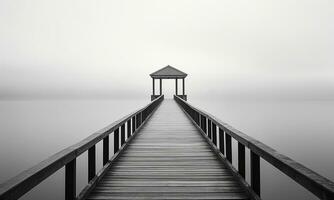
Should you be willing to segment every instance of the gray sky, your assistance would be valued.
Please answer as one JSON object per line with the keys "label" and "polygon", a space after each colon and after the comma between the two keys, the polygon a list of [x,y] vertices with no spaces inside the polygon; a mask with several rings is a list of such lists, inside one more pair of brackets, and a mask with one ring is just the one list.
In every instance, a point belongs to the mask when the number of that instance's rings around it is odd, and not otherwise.
{"label": "gray sky", "polygon": [[[269,97],[296,96],[306,98],[334,99],[334,2],[327,0],[256,0],[250,1],[232,0],[170,0],[166,1],[150,0],[118,0],[76,0],[0,0],[0,98],[81,97],[113,97],[117,94],[123,96],[145,96],[151,94],[151,81],[148,74],[169,64],[189,74],[187,81],[187,94],[194,96],[206,96],[210,94],[234,97],[250,96]],[[174,90],[172,83],[167,83],[169,93]]]}

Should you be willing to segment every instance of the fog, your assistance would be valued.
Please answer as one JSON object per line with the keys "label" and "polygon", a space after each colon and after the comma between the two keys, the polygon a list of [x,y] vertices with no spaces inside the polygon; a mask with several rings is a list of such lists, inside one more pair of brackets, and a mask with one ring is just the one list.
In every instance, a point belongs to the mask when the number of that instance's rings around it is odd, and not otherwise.
{"label": "fog", "polygon": [[162,1],[152,0],[92,1],[84,0],[76,1],[60,0],[56,1],[46,0],[1,0],[0,7],[0,99],[35,98],[110,98],[148,96],[151,92],[151,80],[149,74],[167,65],[173,66],[189,74],[186,80],[187,95],[198,98],[211,96],[237,98],[261,98],[334,99],[334,23],[334,2],[327,0],[283,0],[279,1],[267,0],[241,1],[207,0],[176,0]]}

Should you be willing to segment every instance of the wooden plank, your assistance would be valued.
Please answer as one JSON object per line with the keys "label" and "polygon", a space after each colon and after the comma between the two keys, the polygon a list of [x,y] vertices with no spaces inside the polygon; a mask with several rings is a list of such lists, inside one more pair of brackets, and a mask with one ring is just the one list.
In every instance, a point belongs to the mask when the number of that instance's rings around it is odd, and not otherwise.
{"label": "wooden plank", "polygon": [[162,104],[129,145],[127,149],[112,166],[93,190],[87,199],[249,199],[242,187],[232,174],[217,158],[204,139],[175,102],[166,100]]}

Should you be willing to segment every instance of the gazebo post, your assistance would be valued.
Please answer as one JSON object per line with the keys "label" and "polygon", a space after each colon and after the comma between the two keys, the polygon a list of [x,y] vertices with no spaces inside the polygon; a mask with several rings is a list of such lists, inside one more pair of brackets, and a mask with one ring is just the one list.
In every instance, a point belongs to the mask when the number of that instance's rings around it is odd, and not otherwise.
{"label": "gazebo post", "polygon": [[155,80],[156,79],[152,78],[153,82],[153,89],[152,87],[153,91],[152,93],[154,97],[155,93]]}
{"label": "gazebo post", "polygon": [[185,94],[185,78],[182,79],[183,87],[183,97]]}
{"label": "gazebo post", "polygon": [[175,94],[178,95],[178,79],[176,77],[175,82]]}
{"label": "gazebo post", "polygon": [[160,77],[160,95],[162,95],[162,79]]}

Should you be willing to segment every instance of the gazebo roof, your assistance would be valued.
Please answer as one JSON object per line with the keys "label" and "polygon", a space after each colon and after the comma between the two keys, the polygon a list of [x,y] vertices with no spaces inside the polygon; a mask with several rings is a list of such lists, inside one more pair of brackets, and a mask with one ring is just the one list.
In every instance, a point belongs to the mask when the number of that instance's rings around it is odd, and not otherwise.
{"label": "gazebo roof", "polygon": [[169,65],[149,75],[153,78],[171,79],[174,78],[184,78],[188,75],[187,74]]}

